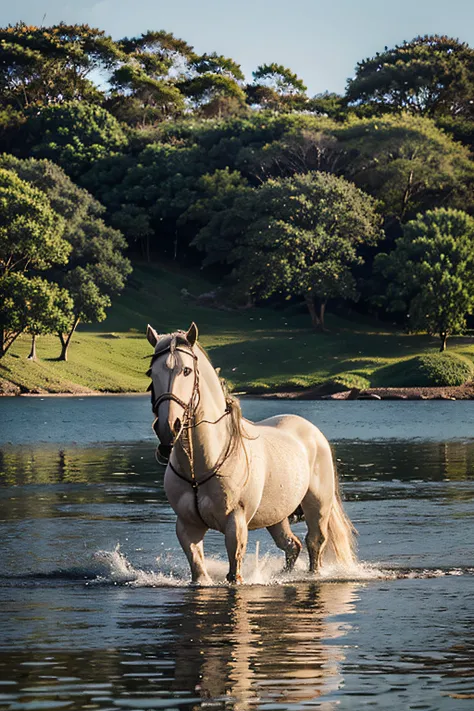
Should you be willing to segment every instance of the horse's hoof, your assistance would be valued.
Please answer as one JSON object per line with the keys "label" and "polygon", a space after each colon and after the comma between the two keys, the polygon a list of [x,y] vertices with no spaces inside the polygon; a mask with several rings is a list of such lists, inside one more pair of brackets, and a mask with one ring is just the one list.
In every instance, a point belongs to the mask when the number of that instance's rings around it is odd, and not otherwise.
{"label": "horse's hoof", "polygon": [[296,562],[298,556],[295,556],[288,559],[287,560],[284,568],[285,572],[291,572],[294,570]]}
{"label": "horse's hoof", "polygon": [[201,578],[197,580],[193,580],[191,583],[192,588],[193,587],[206,587],[213,586],[213,581],[208,577],[204,578]]}
{"label": "horse's hoof", "polygon": [[229,574],[226,577],[227,581],[232,584],[241,584],[243,583],[243,579],[241,575],[237,575],[237,576]]}

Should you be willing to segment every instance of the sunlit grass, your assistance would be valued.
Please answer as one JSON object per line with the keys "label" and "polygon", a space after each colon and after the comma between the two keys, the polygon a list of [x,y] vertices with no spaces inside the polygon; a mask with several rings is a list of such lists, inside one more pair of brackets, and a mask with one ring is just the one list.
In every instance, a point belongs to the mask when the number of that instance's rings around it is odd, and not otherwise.
{"label": "sunlit grass", "polygon": [[[196,306],[194,298],[182,298],[182,288],[194,295],[211,290],[209,283],[192,275],[147,266],[136,268],[126,291],[115,303],[104,324],[83,327],[73,337],[67,363],[56,360],[60,350],[59,338],[49,336],[38,339],[38,362],[28,362],[29,338],[21,338],[0,362],[0,377],[11,381],[27,391],[72,392],[82,391],[133,392],[145,391],[149,381],[145,375],[151,350],[144,336],[148,321],[160,332],[187,328],[193,319],[199,325],[201,345],[207,348],[215,366],[221,366],[221,373],[237,391],[267,392],[277,390],[309,388],[331,381],[342,387],[390,386],[388,366],[411,357],[436,351],[437,341],[425,336],[410,336],[390,329],[328,316],[329,333],[321,334],[312,332],[306,312],[295,310],[286,312],[269,309],[229,311]],[[474,346],[466,339],[457,339],[449,345],[450,350],[474,360]]]}

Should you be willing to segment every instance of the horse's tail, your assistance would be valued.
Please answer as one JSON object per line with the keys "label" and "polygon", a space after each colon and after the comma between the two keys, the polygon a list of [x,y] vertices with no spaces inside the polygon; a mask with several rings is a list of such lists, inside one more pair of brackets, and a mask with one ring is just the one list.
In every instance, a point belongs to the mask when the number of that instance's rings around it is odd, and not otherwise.
{"label": "horse's tail", "polygon": [[357,559],[356,553],[355,536],[357,532],[354,526],[345,512],[343,508],[336,474],[336,489],[333,501],[332,508],[328,523],[328,542],[334,553],[337,562],[345,566],[350,566],[354,565]]}

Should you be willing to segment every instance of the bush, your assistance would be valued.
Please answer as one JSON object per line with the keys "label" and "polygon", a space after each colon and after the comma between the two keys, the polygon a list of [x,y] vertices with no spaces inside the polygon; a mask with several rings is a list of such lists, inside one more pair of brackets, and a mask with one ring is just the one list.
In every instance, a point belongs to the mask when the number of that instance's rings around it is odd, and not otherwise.
{"label": "bush", "polygon": [[468,360],[453,353],[439,353],[419,356],[382,368],[374,373],[371,385],[378,387],[425,387],[462,385],[474,378],[474,365]]}

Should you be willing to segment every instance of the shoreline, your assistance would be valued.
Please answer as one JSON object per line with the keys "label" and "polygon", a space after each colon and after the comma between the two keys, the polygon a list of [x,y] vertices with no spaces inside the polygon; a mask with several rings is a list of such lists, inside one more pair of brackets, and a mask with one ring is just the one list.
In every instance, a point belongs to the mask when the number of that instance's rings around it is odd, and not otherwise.
{"label": "shoreline", "polygon": [[[310,389],[280,392],[276,391],[272,392],[256,393],[239,392],[234,394],[241,398],[288,400],[358,401],[365,400],[379,401],[384,400],[422,401],[431,400],[474,400],[474,382],[465,385],[457,386],[423,387],[399,388],[394,387],[357,389],[328,393],[324,386]],[[149,397],[148,392],[121,392],[93,391],[89,390],[70,392],[20,392],[14,388],[9,392],[0,392],[0,397],[23,397],[36,398],[69,397],[119,397]]]}

